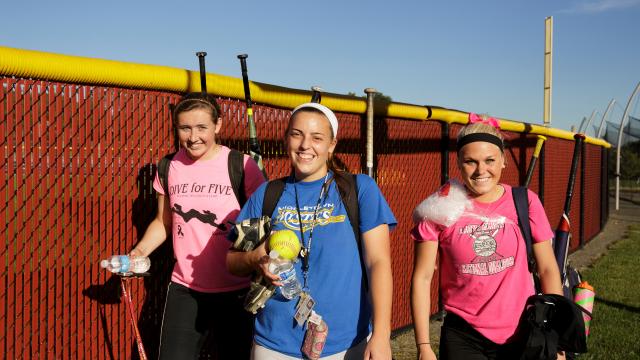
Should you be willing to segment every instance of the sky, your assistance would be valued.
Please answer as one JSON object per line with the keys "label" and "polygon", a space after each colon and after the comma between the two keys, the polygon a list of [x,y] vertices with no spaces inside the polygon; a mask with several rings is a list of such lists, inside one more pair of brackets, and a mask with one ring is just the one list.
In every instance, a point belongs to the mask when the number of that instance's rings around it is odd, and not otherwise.
{"label": "sky", "polygon": [[[198,70],[196,51],[207,51],[207,72],[241,78],[237,54],[248,53],[249,78],[254,81],[307,90],[315,84],[332,93],[364,95],[363,88],[374,87],[397,102],[438,106],[537,124],[543,123],[544,23],[546,17],[553,16],[553,60],[552,127],[568,130],[593,114],[592,127],[599,124],[609,101],[617,100],[608,120],[619,123],[630,96],[640,81],[640,0],[540,0],[428,1],[330,0],[214,1],[115,0],[109,1],[7,1],[2,5],[3,19],[0,23],[0,46],[138,63],[161,65]],[[640,106],[633,103],[630,111],[639,118]]]}

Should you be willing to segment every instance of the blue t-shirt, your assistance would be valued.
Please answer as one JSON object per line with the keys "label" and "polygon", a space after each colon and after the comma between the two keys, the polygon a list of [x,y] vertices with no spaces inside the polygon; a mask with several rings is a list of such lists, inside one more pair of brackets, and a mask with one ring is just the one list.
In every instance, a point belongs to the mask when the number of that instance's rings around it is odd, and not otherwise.
{"label": "blue t-shirt", "polygon": [[[327,356],[343,351],[360,342],[370,333],[371,307],[364,285],[358,247],[345,207],[341,199],[336,183],[332,180],[327,195],[320,202],[313,232],[307,284],[311,295],[316,301],[315,310],[328,325],[328,335],[322,356]],[[278,290],[257,315],[255,323],[255,342],[262,346],[295,357],[302,357],[301,349],[306,330],[295,323],[294,316],[298,298],[287,300]],[[291,179],[285,181],[285,188],[272,215],[273,230],[289,229],[295,231],[301,241],[296,202],[296,189],[304,233],[304,247],[308,245],[314,211],[324,182],[324,178],[316,181],[293,183]],[[388,224],[392,229],[396,224],[396,219],[374,180],[366,175],[357,175],[360,230],[362,234],[382,224]],[[265,182],[252,196],[239,214],[237,221],[261,216],[263,202],[266,186]],[[298,278],[303,284],[302,261],[296,261],[295,266]]]}

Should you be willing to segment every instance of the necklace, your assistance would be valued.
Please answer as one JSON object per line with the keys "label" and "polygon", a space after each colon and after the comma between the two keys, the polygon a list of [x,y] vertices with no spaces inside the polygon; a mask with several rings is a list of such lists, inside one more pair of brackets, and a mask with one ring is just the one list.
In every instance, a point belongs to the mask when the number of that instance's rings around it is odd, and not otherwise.
{"label": "necklace", "polygon": [[296,183],[294,177],[294,189],[298,219],[299,224],[302,248],[300,254],[303,263],[302,268],[304,280],[304,284],[303,288],[307,289],[307,283],[309,264],[309,260],[311,252],[311,247],[314,229],[316,222],[318,210],[323,197],[325,195],[329,173],[327,173],[324,179],[317,202],[315,206],[312,221],[310,227],[308,243],[305,245],[304,231],[301,214]]}

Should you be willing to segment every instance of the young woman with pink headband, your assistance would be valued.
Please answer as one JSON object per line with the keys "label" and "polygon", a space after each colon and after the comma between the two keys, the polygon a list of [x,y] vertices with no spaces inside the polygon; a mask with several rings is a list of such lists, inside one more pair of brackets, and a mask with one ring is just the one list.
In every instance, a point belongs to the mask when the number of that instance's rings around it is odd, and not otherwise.
{"label": "young woman with pink headband", "polygon": [[[492,118],[483,118],[471,113],[470,123],[459,131],[457,139],[457,163],[463,182],[451,181],[421,203],[413,213],[416,224],[410,234],[415,241],[415,260],[411,294],[416,344],[420,359],[436,359],[429,335],[429,317],[431,306],[431,285],[438,255],[440,259],[438,266],[440,273],[440,297],[447,313],[441,331],[439,358],[444,359],[518,359],[522,349],[518,337],[518,326],[527,298],[535,293],[531,274],[528,269],[526,245],[517,222],[517,216],[510,186],[500,182],[502,172],[506,165],[504,153],[504,140],[498,129],[498,121]],[[551,243],[553,234],[544,210],[536,194],[529,191],[529,214],[533,239],[533,252],[544,293],[562,294],[560,278]]]}

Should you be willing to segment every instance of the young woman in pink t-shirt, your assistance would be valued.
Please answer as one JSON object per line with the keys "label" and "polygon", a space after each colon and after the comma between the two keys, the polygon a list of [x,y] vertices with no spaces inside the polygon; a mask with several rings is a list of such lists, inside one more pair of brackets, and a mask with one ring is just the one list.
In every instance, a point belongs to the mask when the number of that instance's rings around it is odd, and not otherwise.
{"label": "young woman in pink t-shirt", "polygon": [[[457,140],[457,165],[461,172],[462,184],[452,181],[421,203],[416,209],[414,217],[417,222],[411,233],[415,241],[415,259],[411,295],[416,344],[420,359],[436,359],[429,337],[430,291],[439,252],[440,294],[447,314],[441,332],[439,355],[441,359],[517,359],[521,350],[517,340],[517,327],[527,299],[535,292],[531,275],[528,271],[526,245],[517,223],[517,217],[510,186],[500,183],[501,173],[505,167],[504,144],[496,119],[481,118],[471,113],[470,123],[459,132]],[[541,203],[533,192],[529,192],[531,230],[534,243],[533,248],[543,293],[562,294],[560,278],[551,243],[553,235]]]}
{"label": "young woman in pink t-shirt", "polygon": [[[231,243],[226,239],[231,227],[228,223],[235,221],[241,206],[233,190],[229,174],[229,149],[219,143],[218,135],[223,123],[218,105],[213,97],[196,94],[188,94],[176,106],[173,113],[173,120],[180,147],[169,163],[166,188],[156,174],[154,188],[158,194],[158,211],[141,240],[129,254],[148,256],[172,234],[175,263],[168,288],[161,330],[159,359],[197,359],[208,333],[211,337],[216,359],[249,359],[253,333],[252,317],[243,309],[243,300],[249,286],[249,278],[236,276],[229,273],[225,264],[226,255]],[[248,198],[264,181],[264,177],[255,162],[245,154],[243,159],[244,179],[244,191]]]}

